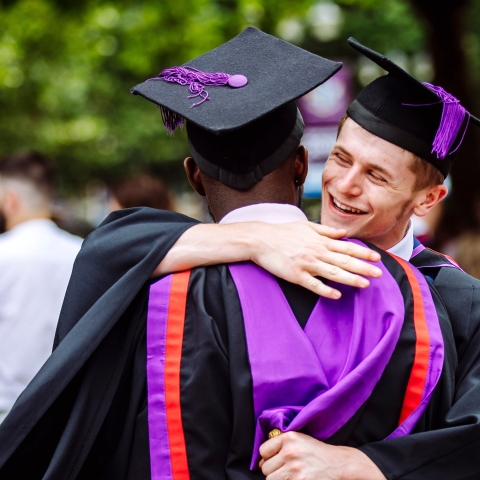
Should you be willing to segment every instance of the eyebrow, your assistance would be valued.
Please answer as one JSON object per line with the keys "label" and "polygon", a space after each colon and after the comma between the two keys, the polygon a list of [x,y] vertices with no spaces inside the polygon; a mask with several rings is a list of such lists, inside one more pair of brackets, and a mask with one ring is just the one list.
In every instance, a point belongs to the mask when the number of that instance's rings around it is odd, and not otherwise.
{"label": "eyebrow", "polygon": [[[373,163],[368,163],[368,167],[381,173],[386,176],[390,179],[392,179],[392,176],[390,172],[383,167],[377,164]],[[352,158],[354,156],[349,151],[340,145],[336,144],[335,144],[332,150],[334,149],[338,149],[339,150],[346,155]]]}

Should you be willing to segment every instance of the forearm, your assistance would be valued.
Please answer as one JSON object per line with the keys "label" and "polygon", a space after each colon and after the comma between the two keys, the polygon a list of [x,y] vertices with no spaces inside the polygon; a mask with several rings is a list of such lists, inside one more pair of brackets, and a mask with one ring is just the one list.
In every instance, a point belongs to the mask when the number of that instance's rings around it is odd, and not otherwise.
{"label": "forearm", "polygon": [[262,224],[255,222],[247,222],[227,225],[209,224],[204,224],[193,226],[183,234],[168,253],[154,272],[153,277],[202,266],[251,260],[252,253],[255,249],[256,238],[252,233],[253,229],[263,229]]}
{"label": "forearm", "polygon": [[193,226],[180,237],[153,273],[151,277],[202,266],[251,260],[274,275],[311,290],[319,295],[338,299],[341,295],[339,291],[322,283],[317,277],[322,277],[344,284],[364,288],[368,287],[369,281],[359,275],[378,277],[382,271],[374,266],[361,260],[377,261],[381,258],[378,253],[350,242],[339,241],[347,232],[304,221],[287,224],[274,225],[261,222],[248,222],[226,225],[206,224]]}

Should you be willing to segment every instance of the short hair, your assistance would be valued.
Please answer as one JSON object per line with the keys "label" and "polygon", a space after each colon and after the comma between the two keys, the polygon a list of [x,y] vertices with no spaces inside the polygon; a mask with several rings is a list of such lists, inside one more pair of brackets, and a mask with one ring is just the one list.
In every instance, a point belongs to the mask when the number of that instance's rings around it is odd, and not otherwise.
{"label": "short hair", "polygon": [[[412,156],[412,160],[409,166],[410,171],[416,175],[415,182],[413,186],[413,192],[415,193],[421,190],[438,185],[442,185],[444,181],[444,176],[436,167],[424,159],[410,152]],[[346,113],[339,122],[337,132],[337,138],[338,138],[346,121],[349,117]]]}
{"label": "short hair", "polygon": [[164,181],[160,178],[152,175],[142,174],[137,174],[122,181],[116,184],[112,188],[113,195],[122,208],[143,207],[149,207],[164,210],[173,210],[173,204],[170,190]]}
{"label": "short hair", "polygon": [[6,180],[14,180],[30,184],[40,194],[46,199],[51,197],[54,189],[55,173],[53,166],[47,157],[35,151],[28,151],[10,155],[3,158],[0,162],[0,178]]}

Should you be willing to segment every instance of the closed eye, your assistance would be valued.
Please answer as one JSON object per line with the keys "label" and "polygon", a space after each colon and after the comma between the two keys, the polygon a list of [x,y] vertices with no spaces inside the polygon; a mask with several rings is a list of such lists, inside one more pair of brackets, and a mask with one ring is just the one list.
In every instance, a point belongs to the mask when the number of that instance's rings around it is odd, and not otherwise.
{"label": "closed eye", "polygon": [[374,171],[370,171],[369,174],[372,179],[376,182],[381,183],[387,183],[387,180]]}

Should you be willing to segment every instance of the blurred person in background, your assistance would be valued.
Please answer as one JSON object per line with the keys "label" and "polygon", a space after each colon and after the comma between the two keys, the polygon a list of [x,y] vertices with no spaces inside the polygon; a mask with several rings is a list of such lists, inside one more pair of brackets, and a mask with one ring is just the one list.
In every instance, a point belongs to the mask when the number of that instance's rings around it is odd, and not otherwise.
{"label": "blurred person in background", "polygon": [[145,174],[137,174],[123,180],[112,187],[112,197],[110,201],[110,209],[113,211],[125,208],[140,207],[148,207],[163,210],[174,210],[172,195],[169,188],[161,178],[153,175]]}
{"label": "blurred person in background", "polygon": [[[443,250],[449,255],[453,257],[466,272],[476,278],[480,278],[480,231],[477,227],[464,232],[447,243],[443,246]],[[480,194],[477,193],[473,199],[475,218],[478,226],[480,223]]]}
{"label": "blurred person in background", "polygon": [[5,418],[18,396],[35,375],[51,353],[56,325],[75,258],[82,244],[82,240],[59,229],[51,219],[51,203],[54,186],[54,169],[46,157],[34,151],[7,156],[0,163],[0,213],[6,232],[0,235],[0,423]]}

